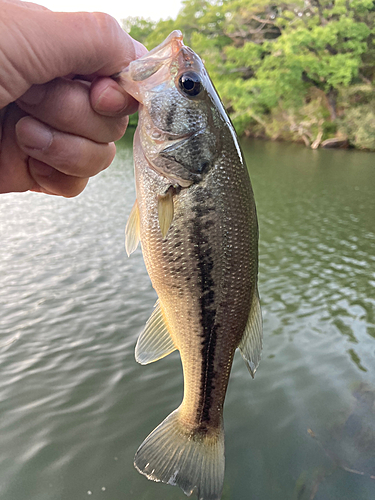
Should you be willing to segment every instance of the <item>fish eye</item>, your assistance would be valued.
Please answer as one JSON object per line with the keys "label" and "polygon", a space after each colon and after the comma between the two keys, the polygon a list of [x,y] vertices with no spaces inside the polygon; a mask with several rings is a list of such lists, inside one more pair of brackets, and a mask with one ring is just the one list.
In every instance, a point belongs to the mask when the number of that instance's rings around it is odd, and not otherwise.
{"label": "fish eye", "polygon": [[200,77],[197,73],[191,72],[187,72],[182,75],[179,79],[179,84],[180,88],[186,95],[191,96],[196,96],[202,91],[203,87],[202,82]]}

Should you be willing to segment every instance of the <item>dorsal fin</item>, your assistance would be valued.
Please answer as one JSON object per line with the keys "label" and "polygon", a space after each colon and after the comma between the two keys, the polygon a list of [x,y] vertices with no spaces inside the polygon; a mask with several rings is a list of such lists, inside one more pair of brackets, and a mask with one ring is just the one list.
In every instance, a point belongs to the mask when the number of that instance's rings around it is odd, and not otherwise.
{"label": "dorsal fin", "polygon": [[161,309],[159,301],[156,302],[155,308],[146,324],[145,328],[138,338],[135,350],[135,357],[137,362],[143,365],[156,361],[166,356],[177,349],[170,335]]}
{"label": "dorsal fin", "polygon": [[140,220],[139,209],[137,199],[134,204],[128,219],[125,230],[125,244],[126,252],[129,257],[136,249],[140,240]]}
{"label": "dorsal fin", "polygon": [[262,316],[258,292],[257,288],[254,293],[249,315],[243,336],[239,345],[239,348],[242,355],[253,378],[260,361],[262,346]]}

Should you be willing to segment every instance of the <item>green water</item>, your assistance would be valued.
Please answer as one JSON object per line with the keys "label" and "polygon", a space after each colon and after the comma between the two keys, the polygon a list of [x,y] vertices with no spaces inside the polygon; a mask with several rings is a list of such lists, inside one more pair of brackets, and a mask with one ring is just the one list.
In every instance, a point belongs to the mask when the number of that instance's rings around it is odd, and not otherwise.
{"label": "green water", "polygon": [[[178,488],[148,481],[133,468],[133,455],[144,438],[167,414],[179,405],[182,394],[182,377],[178,353],[143,368],[133,360],[136,339],[153,308],[155,297],[139,250],[128,259],[124,249],[124,227],[135,197],[130,134],[119,146],[114,165],[90,181],[87,190],[77,198],[68,200],[31,193],[0,196],[0,344],[0,500],[176,500],[186,498]],[[375,493],[375,443],[375,155],[348,151],[311,151],[302,146],[251,141],[242,144],[253,183],[260,223],[260,289],[264,319],[264,352],[255,380],[251,379],[240,356],[236,356],[225,405],[226,467],[223,500],[372,500]],[[313,439],[307,430],[311,429],[318,439]]]}

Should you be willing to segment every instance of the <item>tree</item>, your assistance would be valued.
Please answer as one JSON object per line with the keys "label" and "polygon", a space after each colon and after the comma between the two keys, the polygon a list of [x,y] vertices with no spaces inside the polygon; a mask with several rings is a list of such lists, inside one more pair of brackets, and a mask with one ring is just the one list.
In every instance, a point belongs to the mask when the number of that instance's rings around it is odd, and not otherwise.
{"label": "tree", "polygon": [[[216,86],[239,131],[289,139],[302,139],[308,144],[318,135],[332,135],[339,129],[348,110],[348,103],[342,100],[349,95],[345,89],[365,84],[372,88],[375,69],[375,3],[371,0],[300,0],[278,3],[268,0],[186,0],[176,20],[161,21],[152,28],[148,23],[142,28],[139,19],[130,34],[138,30],[140,40],[144,39],[147,46],[152,47],[159,43],[174,29],[181,29],[186,43],[201,55]],[[350,108],[357,106],[355,91],[350,98]]]}

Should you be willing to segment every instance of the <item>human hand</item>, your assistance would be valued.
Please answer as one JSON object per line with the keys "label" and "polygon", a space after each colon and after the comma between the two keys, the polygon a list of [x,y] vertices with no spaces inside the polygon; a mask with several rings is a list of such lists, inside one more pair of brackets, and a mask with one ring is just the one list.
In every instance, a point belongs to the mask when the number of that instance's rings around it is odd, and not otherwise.
{"label": "human hand", "polygon": [[113,141],[118,139],[125,133],[129,115],[137,110],[137,103],[109,76],[120,71],[134,59],[144,54],[146,49],[124,32],[115,20],[108,15],[97,13],[54,13],[40,6],[13,0],[0,0],[0,192],[25,191],[30,190],[70,197],[79,194],[87,184],[89,178],[108,166],[114,157],[115,147]]}

